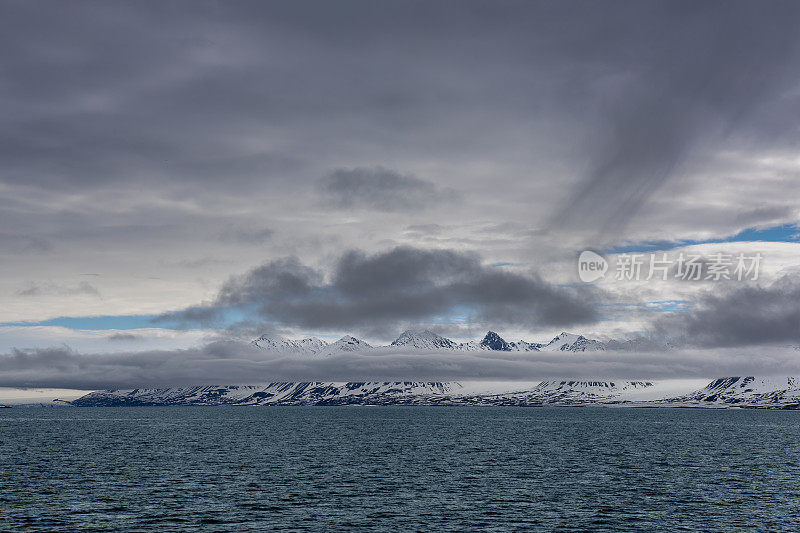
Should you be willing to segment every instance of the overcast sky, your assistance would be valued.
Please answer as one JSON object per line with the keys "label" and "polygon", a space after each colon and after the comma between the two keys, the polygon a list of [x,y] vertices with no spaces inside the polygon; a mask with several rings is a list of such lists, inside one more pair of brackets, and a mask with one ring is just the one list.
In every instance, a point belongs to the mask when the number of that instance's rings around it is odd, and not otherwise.
{"label": "overcast sky", "polygon": [[[483,2],[465,1],[208,2],[2,1],[0,9],[0,336],[0,365],[21,364],[18,350],[66,349],[100,354],[199,349],[210,339],[266,333],[333,338],[349,333],[387,344],[405,328],[424,327],[462,340],[483,335],[489,327],[513,339],[546,340],[564,329],[604,339],[668,337],[707,349],[800,343],[800,156],[800,5],[796,2],[624,2]],[[762,275],[755,281],[612,280],[586,285],[577,278],[576,258],[584,248],[602,252],[613,263],[622,252],[670,251],[672,261],[682,252],[763,254]]]}

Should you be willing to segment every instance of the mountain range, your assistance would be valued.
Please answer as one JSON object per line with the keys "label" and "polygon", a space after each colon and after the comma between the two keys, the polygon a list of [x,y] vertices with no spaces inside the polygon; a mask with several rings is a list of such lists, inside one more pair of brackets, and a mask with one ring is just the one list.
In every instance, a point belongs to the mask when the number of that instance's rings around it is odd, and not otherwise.
{"label": "mountain range", "polygon": [[[375,382],[280,382],[96,391],[64,404],[80,406],[175,405],[408,405],[601,406],[800,409],[800,377],[769,378],[749,376],[718,378],[703,386],[700,382],[684,383],[678,388],[665,382],[613,380],[551,380],[527,384],[516,383],[396,381]],[[374,346],[349,335],[331,343],[315,338],[289,340],[263,335],[252,341],[252,345],[264,350],[294,358],[326,358],[345,353],[386,350],[532,352],[580,352],[606,350],[607,344],[579,335],[563,332],[548,342],[507,341],[491,330],[479,341],[457,342],[430,331],[408,331],[404,332],[388,346]]]}
{"label": "mountain range", "polygon": [[279,382],[245,385],[176,387],[168,388],[96,391],[70,402],[75,406],[214,405],[487,405],[510,406],[595,406],[800,409],[800,377],[765,378],[752,376],[720,378],[695,391],[677,394],[662,383],[649,381],[583,380],[547,380],[531,386],[510,382],[506,383],[397,381],[393,382]]}
{"label": "mountain range", "polygon": [[388,346],[372,346],[364,341],[348,335],[330,344],[318,338],[308,338],[297,340],[288,340],[266,335],[259,336],[250,343],[256,347],[272,352],[298,357],[329,357],[345,352],[378,350],[396,348],[431,351],[443,350],[456,351],[508,351],[579,352],[605,350],[607,346],[602,342],[579,335],[563,332],[548,342],[538,343],[521,340],[510,343],[491,330],[479,341],[457,342],[439,335],[429,330],[419,331],[406,330]]}

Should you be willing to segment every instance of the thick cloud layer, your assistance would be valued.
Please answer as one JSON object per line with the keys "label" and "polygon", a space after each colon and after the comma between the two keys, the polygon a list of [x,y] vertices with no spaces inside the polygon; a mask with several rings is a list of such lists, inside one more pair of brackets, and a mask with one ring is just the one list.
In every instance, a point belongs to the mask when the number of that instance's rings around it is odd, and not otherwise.
{"label": "thick cloud layer", "polygon": [[337,260],[329,277],[293,258],[272,261],[226,282],[212,305],[199,306],[163,316],[158,320],[208,323],[229,308],[251,309],[265,319],[278,324],[313,329],[396,334],[399,327],[428,320],[438,316],[459,316],[478,323],[499,324],[563,326],[590,323],[599,319],[596,304],[598,293],[589,287],[570,289],[551,285],[534,275],[525,275],[483,265],[477,255],[447,250],[424,250],[407,247],[398,247],[386,252],[369,255],[357,250],[347,252]]}
{"label": "thick cloud layer", "polygon": [[648,353],[626,352],[544,353],[459,352],[411,353],[389,349],[369,354],[350,353],[324,360],[295,360],[275,357],[245,344],[218,341],[196,349],[187,350],[85,355],[62,348],[20,351],[0,356],[0,386],[93,389],[179,386],[184,385],[253,383],[277,381],[452,380],[519,380],[528,381],[550,378],[629,379],[710,378],[732,375],[797,375],[800,371],[800,361],[797,352],[771,349],[749,350],[692,350]]}
{"label": "thick cloud layer", "polygon": [[692,311],[676,314],[656,322],[656,335],[672,337],[676,341],[700,346],[729,347],[768,344],[783,344],[800,346],[800,282],[796,276],[786,276],[767,286],[717,287],[715,291],[706,291],[694,302]]}

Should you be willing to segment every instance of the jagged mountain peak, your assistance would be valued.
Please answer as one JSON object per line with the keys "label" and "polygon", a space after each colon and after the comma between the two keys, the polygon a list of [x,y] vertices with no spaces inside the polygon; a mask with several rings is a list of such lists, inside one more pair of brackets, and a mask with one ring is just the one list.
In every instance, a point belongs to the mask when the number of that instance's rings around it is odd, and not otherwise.
{"label": "jagged mountain peak", "polygon": [[[524,341],[508,342],[495,332],[490,331],[480,340],[459,343],[428,330],[414,330],[410,329],[403,332],[390,346],[412,349],[428,350],[491,351],[517,351],[521,352],[540,351],[562,351],[575,352],[605,350],[605,344],[579,335],[563,332],[548,343],[542,344]],[[276,336],[265,334],[253,340],[250,344],[268,351],[290,355],[300,354],[305,356],[328,357],[344,352],[365,351],[375,349],[370,344],[351,335],[346,335],[331,344],[314,337],[295,340],[284,339]]]}
{"label": "jagged mountain peak", "polygon": [[490,330],[479,344],[486,349],[490,350],[499,351],[511,351],[512,349],[511,345],[496,333]]}

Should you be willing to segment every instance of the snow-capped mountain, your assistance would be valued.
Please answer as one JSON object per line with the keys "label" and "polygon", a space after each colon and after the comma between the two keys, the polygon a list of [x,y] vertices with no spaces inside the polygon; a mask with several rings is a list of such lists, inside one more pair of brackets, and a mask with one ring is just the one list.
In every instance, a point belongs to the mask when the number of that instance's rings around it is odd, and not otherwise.
{"label": "snow-capped mountain", "polygon": [[481,339],[480,346],[484,349],[488,350],[501,351],[511,351],[511,347],[508,342],[507,342],[496,333],[490,330],[482,340]]}
{"label": "snow-capped mountain", "polygon": [[289,340],[266,335],[262,335],[250,343],[257,347],[271,352],[284,353],[315,354],[329,345],[323,340],[316,338],[307,338],[296,340]]}
{"label": "snow-capped mountain", "polygon": [[71,403],[76,406],[137,406],[160,405],[340,405],[347,404],[380,405],[413,402],[424,403],[425,399],[434,395],[443,398],[456,393],[462,387],[459,383],[405,381],[405,382],[276,382],[258,385],[207,386],[99,391],[91,393]]}
{"label": "snow-capped mountain", "polygon": [[522,340],[515,342],[508,342],[491,330],[479,343],[464,343],[470,345],[470,349],[479,349],[501,351],[564,351],[575,352],[605,350],[603,343],[578,335],[563,332],[547,343],[539,343],[529,342]]}
{"label": "snow-capped mountain", "polygon": [[562,351],[577,352],[590,351],[605,350],[604,344],[596,340],[588,339],[581,335],[571,334],[566,332],[562,332],[547,344],[539,347],[539,351]]}
{"label": "snow-capped mountain", "polygon": [[417,349],[431,350],[444,349],[451,350],[458,349],[459,344],[451,340],[441,336],[428,330],[418,332],[407,330],[400,335],[396,340],[391,343],[391,346],[399,346]]}
{"label": "snow-capped mountain", "polygon": [[[544,344],[520,340],[516,342],[508,342],[495,332],[489,331],[480,341],[456,342],[428,330],[418,331],[407,330],[388,346],[392,348],[433,351],[437,350],[480,351],[514,351],[519,352],[542,351],[562,351],[575,352],[605,350],[605,344],[579,335],[563,333]],[[374,347],[364,341],[349,335],[343,337],[337,341],[329,344],[319,338],[310,338],[290,340],[264,335],[252,341],[252,345],[273,353],[284,354],[290,357],[331,357],[341,353],[357,351],[369,351],[388,347]]]}
{"label": "snow-capped mountain", "polygon": [[617,381],[605,380],[601,381],[577,380],[552,380],[541,382],[531,390],[480,396],[474,398],[479,403],[485,403],[496,405],[540,406],[547,405],[581,405],[602,404],[620,400],[628,393],[653,387],[655,383],[648,381]]}
{"label": "snow-capped mountain", "polygon": [[518,351],[540,351],[542,344],[529,342],[522,340],[517,341],[509,343],[513,350]]}
{"label": "snow-capped mountain", "polygon": [[546,381],[526,390],[521,390],[511,381],[506,386],[507,392],[487,392],[479,386],[466,387],[458,382],[420,382],[416,381],[394,382],[278,382],[256,385],[207,386],[99,391],[91,393],[71,403],[76,406],[195,405],[337,405],[350,404],[373,405],[407,404],[426,405],[523,405],[527,406],[599,404],[620,397],[627,391],[651,387],[652,382],[610,381]]}
{"label": "snow-capped mountain", "polygon": [[787,409],[800,409],[800,377],[786,377],[776,378],[747,376],[749,377],[727,377],[714,380],[702,389],[687,395],[666,400],[667,403],[685,406],[716,407],[782,408]]}
{"label": "snow-capped mountain", "polygon": [[373,349],[371,345],[360,339],[347,335],[330,344],[318,338],[307,338],[296,340],[278,338],[267,335],[263,335],[252,341],[251,345],[272,353],[284,355],[291,357],[306,357],[321,358],[330,357],[341,353],[357,351],[367,351]]}
{"label": "snow-capped mountain", "polygon": [[552,380],[521,386],[515,382],[485,384],[481,383],[400,381],[388,382],[277,382],[247,385],[205,386],[105,391],[93,392],[71,402],[75,406],[176,405],[409,405],[598,406],[732,408],[800,409],[800,378],[778,378],[731,377],[717,379],[695,392],[684,383],[677,386],[668,382],[609,380]]}
{"label": "snow-capped mountain", "polygon": [[364,351],[370,351],[373,347],[364,341],[348,335],[346,335],[340,339],[326,346],[318,352],[318,355],[322,357],[328,357],[347,352]]}

